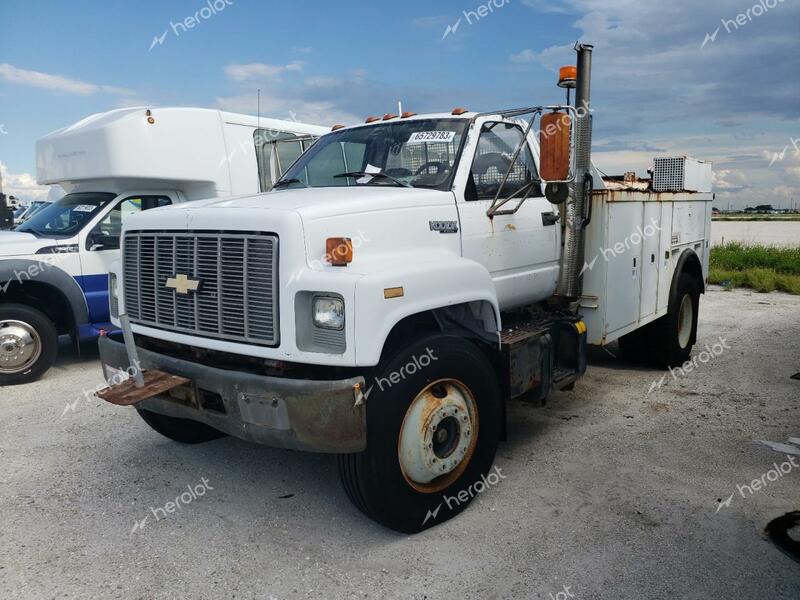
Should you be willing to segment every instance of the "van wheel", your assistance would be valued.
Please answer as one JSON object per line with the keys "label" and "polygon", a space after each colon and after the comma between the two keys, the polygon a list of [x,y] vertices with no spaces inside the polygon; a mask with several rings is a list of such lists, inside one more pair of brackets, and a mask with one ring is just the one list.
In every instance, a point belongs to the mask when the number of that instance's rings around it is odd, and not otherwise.
{"label": "van wheel", "polygon": [[58,336],[55,326],[45,314],[29,306],[20,304],[2,304],[0,308],[0,386],[32,382],[41,377],[55,362],[58,352]]}
{"label": "van wheel", "polygon": [[499,473],[488,474],[495,457],[501,426],[501,394],[492,365],[475,345],[457,336],[436,335],[415,343],[379,365],[373,382],[367,383],[367,449],[361,453],[338,455],[340,475],[348,497],[364,514],[387,527],[405,533],[416,533],[454,517],[468,505],[476,494],[504,476]]}
{"label": "van wheel", "polygon": [[695,278],[687,272],[682,272],[678,278],[676,286],[671,293],[667,315],[652,324],[648,332],[651,361],[658,367],[674,367],[685,363],[690,357],[692,348],[696,340],[698,316],[699,312],[699,289]]}
{"label": "van wheel", "polygon": [[164,436],[175,441],[186,444],[197,444],[225,437],[226,434],[206,424],[191,420],[164,415],[143,409],[136,409],[140,416],[152,429]]}

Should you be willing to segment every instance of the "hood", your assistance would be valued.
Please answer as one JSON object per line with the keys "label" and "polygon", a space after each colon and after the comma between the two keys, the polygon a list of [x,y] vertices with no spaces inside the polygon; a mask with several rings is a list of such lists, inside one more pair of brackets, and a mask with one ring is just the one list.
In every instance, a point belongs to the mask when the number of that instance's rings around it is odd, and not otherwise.
{"label": "hood", "polygon": [[427,205],[452,204],[454,200],[453,193],[421,188],[406,188],[384,185],[325,187],[279,190],[253,195],[195,201],[158,209],[158,211],[166,211],[222,209],[229,211],[239,209],[252,210],[256,209],[298,212],[306,217],[314,218],[400,208],[410,208]]}
{"label": "hood", "polygon": [[58,240],[51,238],[38,238],[32,234],[22,232],[10,231],[0,231],[0,258],[24,255],[33,255],[39,250],[44,247],[67,243],[63,240]]}

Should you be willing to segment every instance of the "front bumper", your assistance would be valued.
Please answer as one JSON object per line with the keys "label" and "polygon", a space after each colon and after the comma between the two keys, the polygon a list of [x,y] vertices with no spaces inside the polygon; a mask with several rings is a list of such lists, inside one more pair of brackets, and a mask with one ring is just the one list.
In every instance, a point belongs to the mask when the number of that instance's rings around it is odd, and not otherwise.
{"label": "front bumper", "polygon": [[[366,419],[365,404],[356,401],[356,383],[364,390],[364,377],[327,381],[287,379],[219,369],[137,348],[142,370],[155,369],[190,379],[192,383],[184,391],[188,401],[181,401],[169,395],[160,395],[139,402],[136,406],[159,414],[201,422],[233,436],[268,446],[326,453],[349,453],[363,451],[366,447]],[[99,343],[102,366],[122,370],[127,369],[130,363],[123,343],[107,337],[101,337]],[[196,399],[207,393],[218,394],[225,410],[204,408]]]}

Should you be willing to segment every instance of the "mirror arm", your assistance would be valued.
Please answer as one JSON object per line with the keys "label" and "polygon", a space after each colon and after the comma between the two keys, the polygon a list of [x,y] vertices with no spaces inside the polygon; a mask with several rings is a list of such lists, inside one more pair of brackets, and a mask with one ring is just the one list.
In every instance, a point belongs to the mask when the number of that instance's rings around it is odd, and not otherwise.
{"label": "mirror arm", "polygon": [[522,137],[512,156],[508,169],[503,178],[493,201],[493,206],[498,200],[503,189],[513,169],[517,159],[525,144],[534,123],[537,115],[541,114],[542,108],[538,108],[534,110]]}

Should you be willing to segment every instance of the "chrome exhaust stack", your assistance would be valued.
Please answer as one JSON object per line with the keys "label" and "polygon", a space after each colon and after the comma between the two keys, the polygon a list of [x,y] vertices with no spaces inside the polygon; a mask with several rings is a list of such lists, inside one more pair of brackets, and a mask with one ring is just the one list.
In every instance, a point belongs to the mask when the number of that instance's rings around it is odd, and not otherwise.
{"label": "chrome exhaust stack", "polygon": [[589,218],[587,209],[591,202],[592,187],[591,162],[592,120],[590,108],[592,45],[578,43],[575,47],[577,54],[576,111],[575,162],[575,177],[566,207],[566,224],[561,275],[559,285],[559,296],[574,302],[579,299],[582,292],[582,269],[585,259],[585,231]]}

